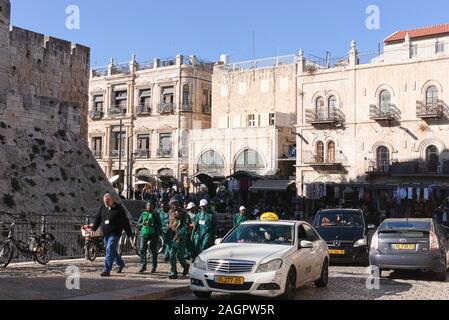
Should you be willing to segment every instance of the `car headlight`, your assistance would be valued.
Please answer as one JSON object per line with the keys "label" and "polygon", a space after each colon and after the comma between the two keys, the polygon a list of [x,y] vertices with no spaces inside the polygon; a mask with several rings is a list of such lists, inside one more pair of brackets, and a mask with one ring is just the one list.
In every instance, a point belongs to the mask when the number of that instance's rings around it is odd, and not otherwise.
{"label": "car headlight", "polygon": [[282,262],[283,263],[281,259],[276,259],[269,262],[268,263],[262,264],[258,267],[257,272],[258,273],[270,272],[279,270],[282,266]]}
{"label": "car headlight", "polygon": [[199,256],[197,257],[196,258],[193,263],[193,267],[198,268],[196,269],[207,270],[207,266],[205,261],[203,261]]}
{"label": "car headlight", "polygon": [[354,247],[367,246],[367,238],[365,237],[361,239],[359,239],[359,240],[355,242]]}

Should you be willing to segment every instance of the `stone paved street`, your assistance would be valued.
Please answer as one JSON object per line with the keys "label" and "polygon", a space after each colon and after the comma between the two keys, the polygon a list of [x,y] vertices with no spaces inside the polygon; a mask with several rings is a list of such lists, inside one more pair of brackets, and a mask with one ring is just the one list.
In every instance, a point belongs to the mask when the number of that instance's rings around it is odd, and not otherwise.
{"label": "stone paved street", "polygon": [[[102,270],[103,259],[99,259],[94,262],[88,262],[84,260],[62,261],[55,261],[46,266],[31,263],[9,265],[6,269],[0,270],[0,300],[44,300],[75,299],[104,300],[127,299],[165,299],[170,297],[174,294],[188,292],[189,279],[182,277],[177,280],[168,280],[169,264],[161,262],[156,274],[147,273],[143,275],[137,273],[138,269],[137,257],[125,257],[124,260],[127,264],[123,274],[117,274],[114,269],[110,278],[100,278],[99,275]],[[67,276],[65,269],[69,266],[77,266],[80,271],[80,290],[67,290],[66,285]]]}
{"label": "stone paved street", "polygon": [[[449,282],[443,283],[434,280],[433,274],[426,274],[419,272],[384,272],[380,284],[380,290],[366,290],[366,267],[331,266],[330,271],[329,287],[322,289],[318,289],[313,285],[309,285],[298,289],[296,300],[422,300],[449,300]],[[246,299],[255,299],[251,297],[234,295],[214,294],[212,299],[224,299],[228,300],[245,298]],[[177,297],[171,299],[178,300],[195,300],[196,298],[191,294]]]}

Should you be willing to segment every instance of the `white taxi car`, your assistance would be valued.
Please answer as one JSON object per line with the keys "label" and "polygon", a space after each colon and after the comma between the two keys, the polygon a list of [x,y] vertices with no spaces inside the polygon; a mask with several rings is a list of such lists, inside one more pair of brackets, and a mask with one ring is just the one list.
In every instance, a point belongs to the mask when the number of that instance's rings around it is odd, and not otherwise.
{"label": "white taxi car", "polygon": [[277,217],[266,220],[245,222],[232,230],[216,245],[201,253],[194,261],[190,274],[192,291],[199,298],[209,298],[213,292],[247,294],[264,297],[273,297],[282,296],[286,299],[292,299],[295,295],[296,288],[314,282],[317,287],[326,287],[328,282],[328,275],[329,257],[327,244],[308,223],[300,221],[277,221]]}

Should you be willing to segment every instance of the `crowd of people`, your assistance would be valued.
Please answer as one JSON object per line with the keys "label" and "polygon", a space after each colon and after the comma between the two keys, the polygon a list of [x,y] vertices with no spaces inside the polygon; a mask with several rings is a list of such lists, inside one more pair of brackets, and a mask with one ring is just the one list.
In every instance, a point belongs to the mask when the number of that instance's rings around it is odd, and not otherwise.
{"label": "crowd of people", "polygon": [[[201,199],[198,204],[185,198],[182,203],[176,193],[161,192],[160,194],[153,193],[146,200],[146,208],[141,214],[137,223],[139,229],[140,245],[139,249],[140,263],[140,273],[146,273],[148,264],[147,257],[148,248],[151,253],[151,273],[155,273],[158,266],[158,242],[161,235],[164,240],[164,246],[162,251],[165,261],[170,263],[170,270],[169,279],[178,279],[177,263],[179,262],[183,269],[181,275],[186,276],[189,272],[190,266],[188,260],[194,260],[199,254],[215,244],[217,223],[215,213],[207,199]],[[113,200],[111,194],[105,194],[103,199],[104,205],[100,208],[92,229],[95,231],[101,228],[105,238],[106,254],[102,277],[109,277],[114,263],[118,266],[117,272],[121,273],[126,265],[117,252],[120,236],[124,230],[130,239],[134,236],[132,229],[123,206]],[[233,217],[233,225],[236,226],[252,218],[245,207],[241,205],[239,212]]]}

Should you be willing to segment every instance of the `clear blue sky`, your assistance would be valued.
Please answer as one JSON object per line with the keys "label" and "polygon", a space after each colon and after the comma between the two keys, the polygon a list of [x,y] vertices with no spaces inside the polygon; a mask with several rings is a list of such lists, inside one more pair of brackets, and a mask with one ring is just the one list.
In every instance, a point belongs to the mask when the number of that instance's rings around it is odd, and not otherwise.
{"label": "clear blue sky", "polygon": [[[232,61],[250,60],[252,56],[252,33],[255,32],[255,44],[256,58],[260,58],[295,53],[302,47],[306,53],[324,57],[328,49],[334,58],[347,54],[352,39],[357,40],[359,51],[375,51],[384,38],[397,30],[449,22],[449,4],[447,0],[406,1],[402,0],[329,0],[315,1],[285,0],[228,0],[224,1],[208,0],[173,1],[161,0],[37,0],[12,0],[12,25],[24,28],[87,45],[92,49],[91,65],[106,65],[111,55],[120,61],[128,61],[134,51],[141,61],[156,58],[174,57],[177,53],[192,54],[207,60],[217,60],[221,53],[229,53]],[[66,15],[65,10],[68,5],[79,5],[81,17],[81,30],[69,30],[65,28]],[[368,16],[365,12],[367,5],[377,5],[380,9],[380,30],[369,30],[364,26]]]}

